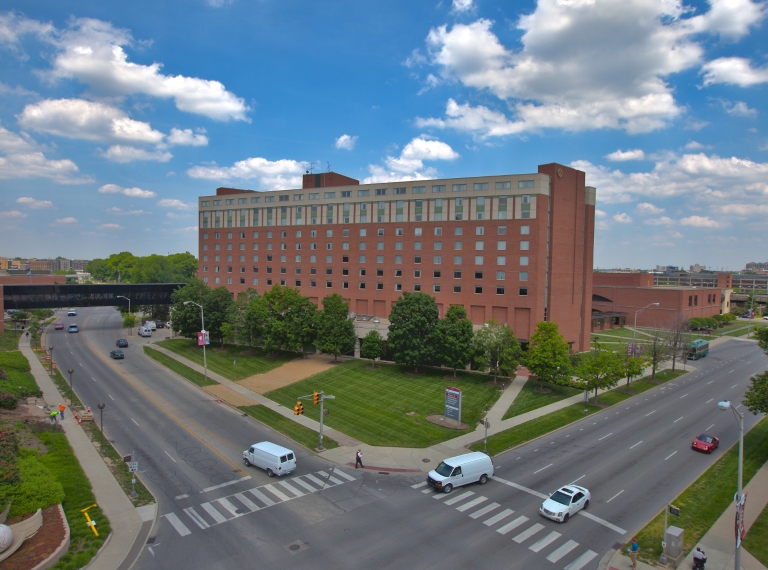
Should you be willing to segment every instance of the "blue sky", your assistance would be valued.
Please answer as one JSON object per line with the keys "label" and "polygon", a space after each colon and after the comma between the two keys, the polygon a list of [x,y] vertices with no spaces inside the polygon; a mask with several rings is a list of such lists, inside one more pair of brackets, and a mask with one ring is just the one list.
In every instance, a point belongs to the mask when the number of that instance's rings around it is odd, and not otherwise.
{"label": "blue sky", "polygon": [[587,183],[598,188],[595,267],[646,267],[700,263],[714,268],[741,269],[747,261],[768,261],[765,235],[768,215],[768,135],[765,115],[768,78],[767,3],[748,0],[548,0],[507,3],[467,0],[320,3],[264,0],[200,0],[116,3],[73,1],[10,0],[0,14],[0,255],[92,258],[127,249],[137,255],[186,251],[196,253],[196,199],[223,185],[254,189],[296,188],[309,162],[367,182],[404,179],[534,172],[540,163],[559,162],[587,171]]}

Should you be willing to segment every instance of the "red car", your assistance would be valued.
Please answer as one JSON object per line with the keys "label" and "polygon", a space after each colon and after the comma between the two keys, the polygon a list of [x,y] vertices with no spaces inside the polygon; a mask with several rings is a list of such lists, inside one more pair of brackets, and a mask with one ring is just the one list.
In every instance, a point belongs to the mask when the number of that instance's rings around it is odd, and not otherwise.
{"label": "red car", "polygon": [[56,323],[54,327],[55,330],[63,330],[64,328],[64,327],[63,323],[59,323],[61,322],[57,323]]}
{"label": "red car", "polygon": [[692,443],[692,449],[710,453],[719,446],[719,439],[713,436],[706,434],[700,434]]}

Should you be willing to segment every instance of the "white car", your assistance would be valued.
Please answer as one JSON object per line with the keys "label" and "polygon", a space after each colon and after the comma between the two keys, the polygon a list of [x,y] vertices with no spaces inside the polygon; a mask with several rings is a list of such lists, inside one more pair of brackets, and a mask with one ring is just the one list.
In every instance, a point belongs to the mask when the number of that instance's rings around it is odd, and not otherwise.
{"label": "white car", "polygon": [[586,488],[575,485],[567,485],[562,487],[543,502],[540,508],[540,514],[552,520],[565,523],[571,516],[576,514],[580,510],[588,508],[591,496],[590,492]]}

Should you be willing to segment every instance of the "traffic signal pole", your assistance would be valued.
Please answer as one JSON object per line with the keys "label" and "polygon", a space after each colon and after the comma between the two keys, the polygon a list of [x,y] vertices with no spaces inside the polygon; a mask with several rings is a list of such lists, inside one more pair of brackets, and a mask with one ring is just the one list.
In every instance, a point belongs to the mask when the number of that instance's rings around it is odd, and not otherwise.
{"label": "traffic signal pole", "polygon": [[312,399],[314,404],[320,404],[320,417],[319,421],[320,425],[319,432],[319,444],[318,449],[323,450],[324,408],[324,401],[327,399],[331,400],[336,398],[332,395],[325,395],[323,390],[309,395],[301,396],[297,397],[297,403],[294,409],[294,415],[303,415],[303,406],[300,401],[305,400]]}

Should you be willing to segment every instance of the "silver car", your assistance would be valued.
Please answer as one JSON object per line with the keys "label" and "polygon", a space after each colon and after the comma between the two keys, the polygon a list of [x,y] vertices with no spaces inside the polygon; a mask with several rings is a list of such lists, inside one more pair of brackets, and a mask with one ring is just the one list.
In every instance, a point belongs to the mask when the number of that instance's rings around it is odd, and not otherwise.
{"label": "silver car", "polygon": [[591,494],[586,488],[575,485],[567,485],[562,487],[543,502],[540,508],[540,514],[552,520],[565,523],[571,516],[576,514],[580,510],[588,508],[590,502]]}

